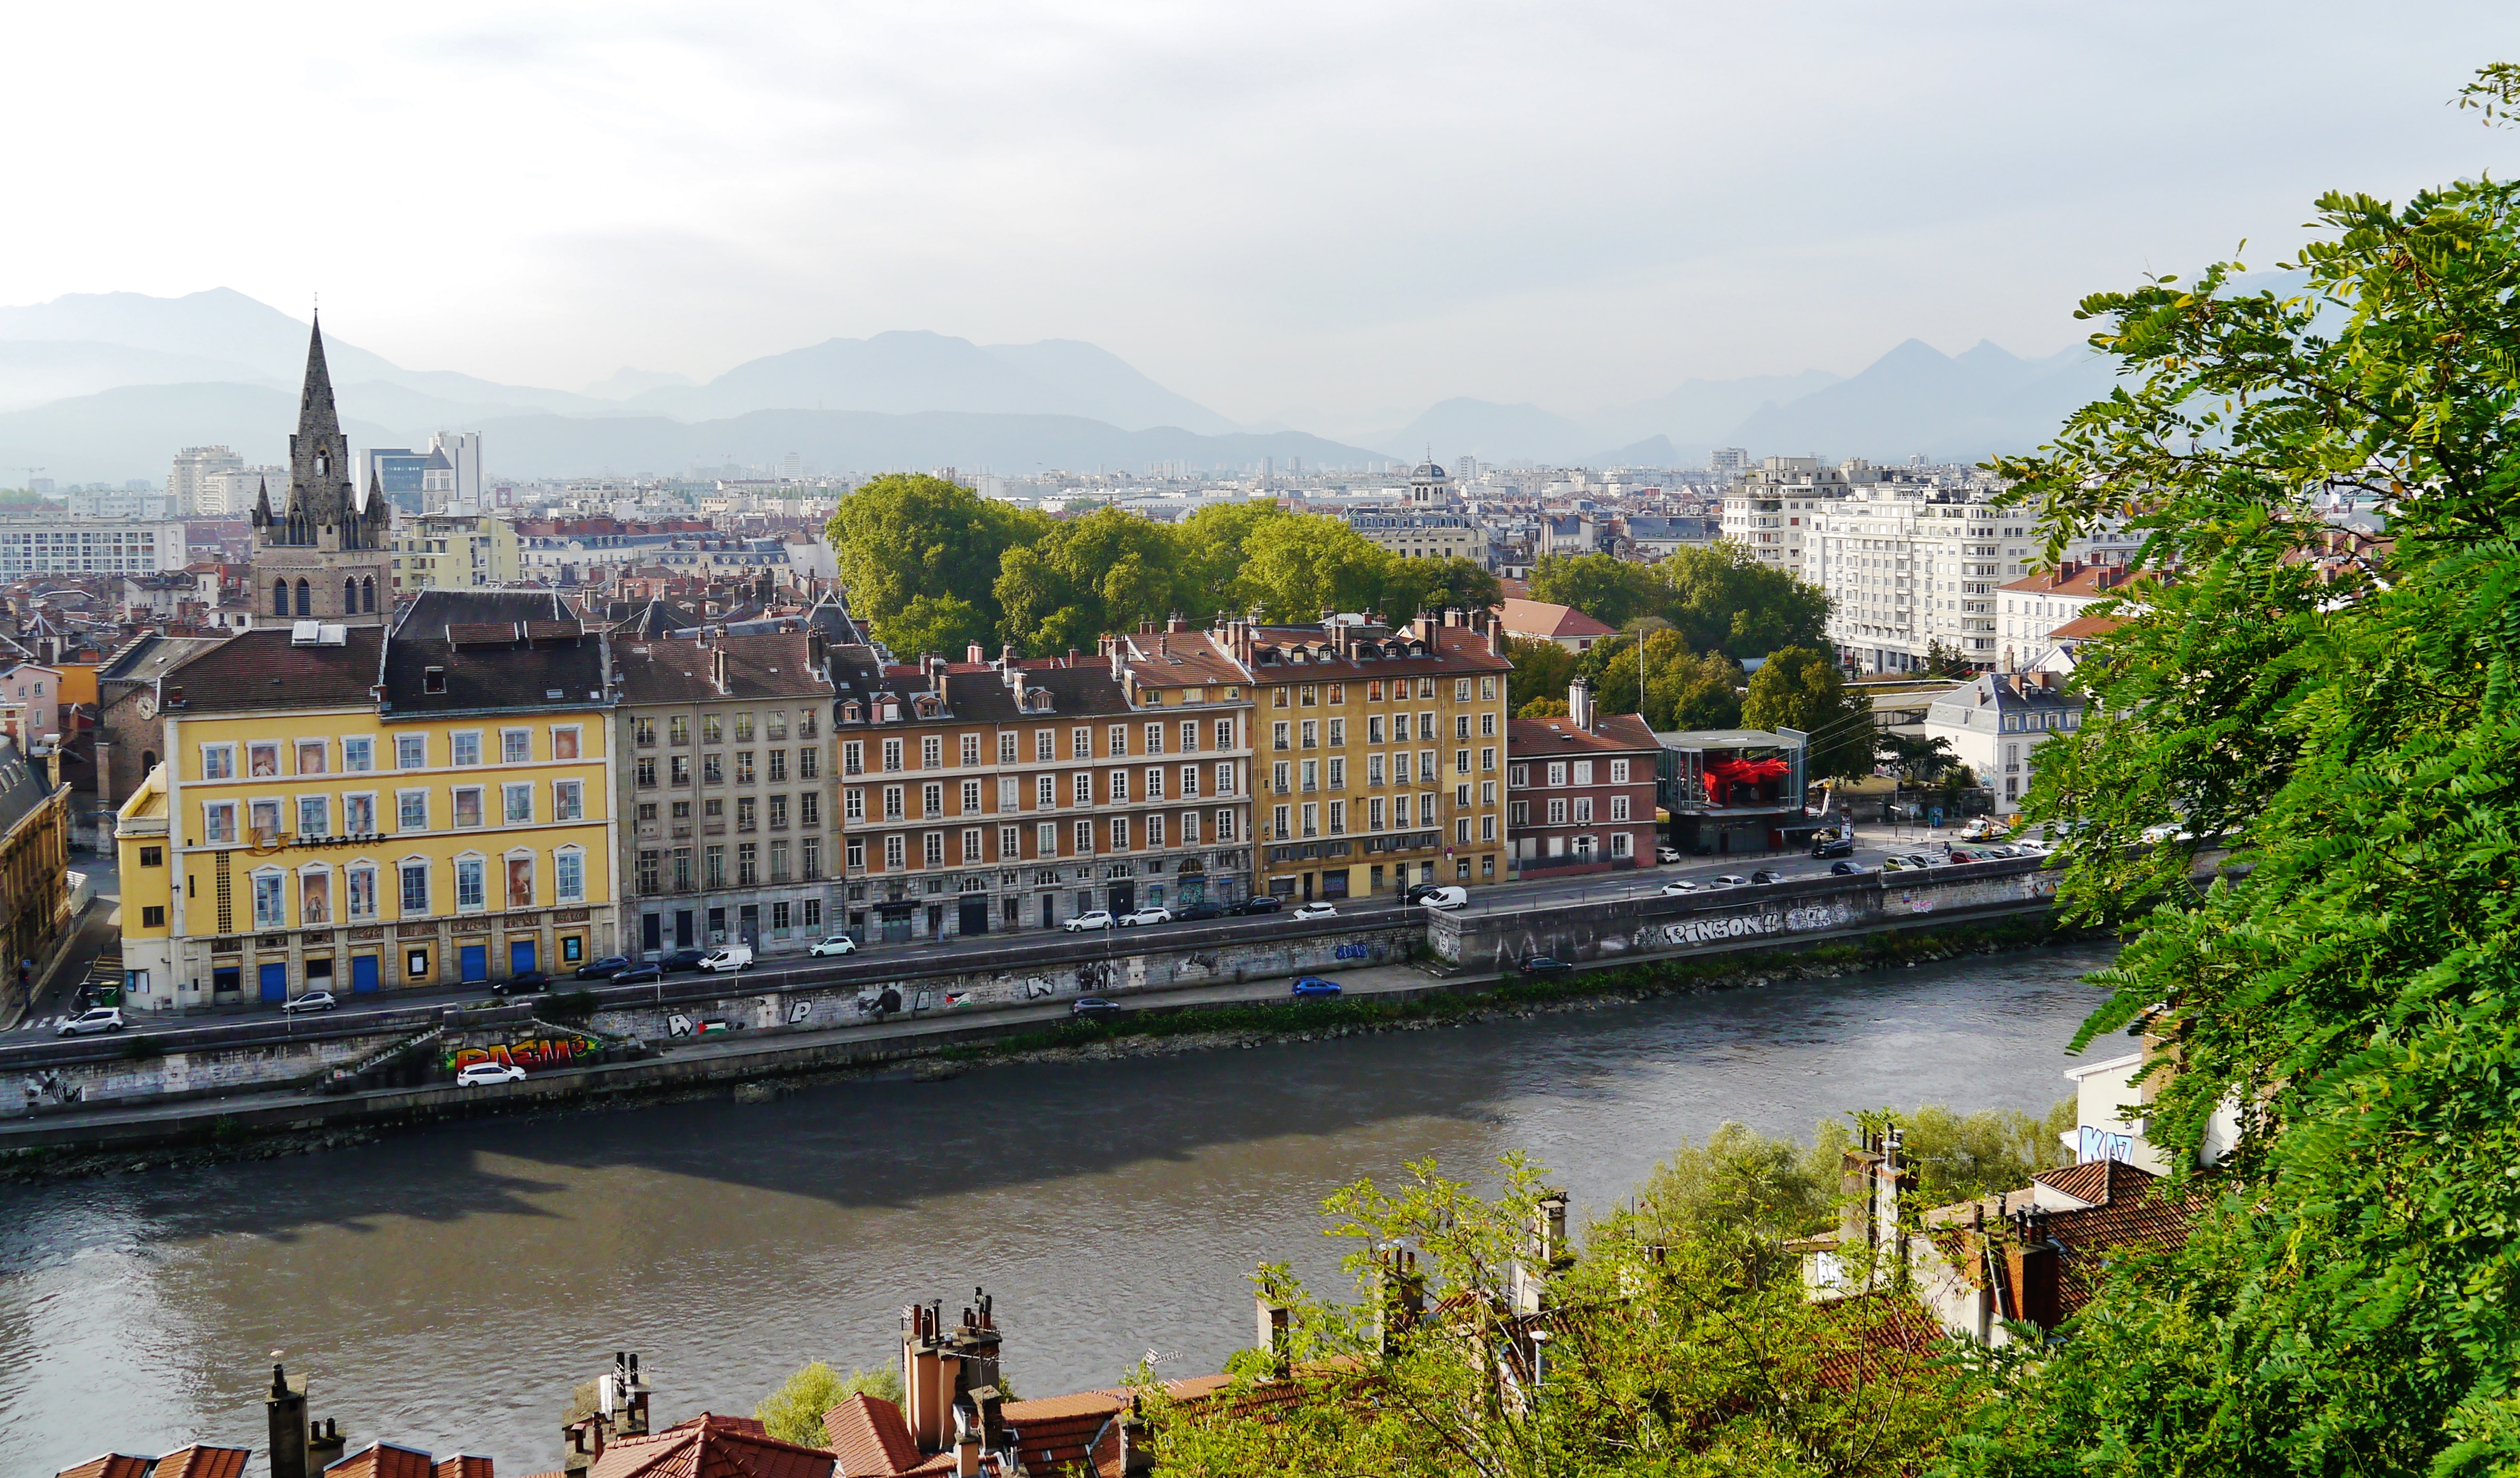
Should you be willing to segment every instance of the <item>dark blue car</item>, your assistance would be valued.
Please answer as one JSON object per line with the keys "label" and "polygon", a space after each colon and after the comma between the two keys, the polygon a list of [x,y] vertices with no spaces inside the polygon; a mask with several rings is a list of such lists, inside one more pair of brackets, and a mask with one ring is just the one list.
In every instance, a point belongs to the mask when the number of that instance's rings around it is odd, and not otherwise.
{"label": "dark blue car", "polygon": [[625,957],[616,956],[598,959],[581,965],[573,972],[576,979],[610,979],[631,966],[632,962]]}
{"label": "dark blue car", "polygon": [[1297,977],[1293,983],[1291,993],[1294,998],[1323,997],[1336,997],[1342,994],[1342,988],[1338,982],[1318,976],[1307,975]]}
{"label": "dark blue car", "polygon": [[650,983],[660,981],[665,974],[659,963],[651,963],[631,965],[610,976],[613,983],[619,985]]}

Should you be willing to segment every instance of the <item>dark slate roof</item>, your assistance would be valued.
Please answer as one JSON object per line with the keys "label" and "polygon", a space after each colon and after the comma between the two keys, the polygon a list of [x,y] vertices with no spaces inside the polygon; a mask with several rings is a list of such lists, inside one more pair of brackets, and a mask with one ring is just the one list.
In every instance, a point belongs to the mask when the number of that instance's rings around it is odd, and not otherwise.
{"label": "dark slate roof", "polygon": [[[389,720],[479,712],[579,709],[606,703],[604,637],[598,632],[581,633],[575,623],[530,623],[511,627],[503,639],[492,622],[456,623],[460,640],[453,641],[405,621],[387,648],[384,664],[384,716]],[[430,668],[441,670],[443,692],[428,692]]]}
{"label": "dark slate roof", "polygon": [[[692,640],[625,641],[615,636],[612,647],[623,704],[685,703],[792,697],[828,699],[833,695],[832,686],[816,672],[811,661],[812,639],[804,633],[761,635],[727,635],[704,644]],[[721,694],[714,683],[720,652],[724,655],[727,691]]]}
{"label": "dark slate roof", "polygon": [[398,635],[410,632],[436,634],[449,625],[493,622],[511,623],[522,621],[578,623],[579,615],[557,591],[455,590],[429,589],[422,591],[394,624]]}
{"label": "dark slate roof", "polygon": [[0,836],[37,811],[51,793],[42,770],[23,756],[12,741],[0,738]]}
{"label": "dark slate roof", "polygon": [[[903,723],[916,722],[917,697],[941,692],[945,711],[928,721],[994,723],[1026,720],[1121,715],[1132,712],[1123,684],[1112,676],[1108,659],[1079,657],[1072,666],[1056,659],[1036,659],[1017,663],[1027,691],[1049,692],[1052,705],[1048,713],[1019,710],[1008,675],[992,664],[947,663],[933,685],[914,666],[882,668],[867,647],[832,649],[832,669],[842,704],[853,698],[872,702],[888,694],[904,703]],[[894,727],[874,722],[872,709],[852,726],[842,708],[836,725],[852,731]]]}
{"label": "dark slate roof", "polygon": [[347,627],[343,646],[295,646],[290,626],[254,629],[221,641],[164,672],[159,683],[162,707],[191,715],[216,711],[358,706],[371,702],[385,632],[380,627]]}
{"label": "dark slate roof", "polygon": [[700,623],[698,617],[669,604],[660,598],[652,598],[644,602],[616,602],[608,604],[606,615],[615,638],[653,638],[698,627]]}

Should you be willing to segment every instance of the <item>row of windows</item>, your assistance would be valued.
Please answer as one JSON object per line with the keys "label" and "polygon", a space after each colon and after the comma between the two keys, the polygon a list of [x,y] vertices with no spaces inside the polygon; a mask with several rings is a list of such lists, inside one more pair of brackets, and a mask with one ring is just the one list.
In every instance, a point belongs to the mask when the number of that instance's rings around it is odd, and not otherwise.
{"label": "row of windows", "polygon": [[[1097,805],[1094,771],[1071,773],[1064,787],[1057,775],[1036,775],[1028,788],[1017,776],[1000,776],[995,786],[995,811],[1008,813],[1022,809],[1026,788],[1030,789],[1033,810],[1058,808],[1064,792],[1070,805]],[[1199,765],[1184,764],[1175,778],[1162,766],[1147,766],[1137,782],[1136,801],[1198,798],[1203,775]],[[1133,771],[1115,768],[1107,773],[1102,789],[1102,803],[1132,804]],[[920,817],[930,820],[946,815],[947,784],[930,781],[919,787]],[[909,785],[884,785],[878,793],[883,821],[904,820],[911,797]],[[958,816],[982,813],[985,788],[981,780],[960,782]],[[1209,793],[1220,798],[1236,793],[1236,765],[1229,761],[1214,764]],[[867,820],[868,790],[852,787],[844,792],[844,820],[852,823]],[[1177,790],[1167,796],[1167,782],[1177,779]]]}
{"label": "row of windows", "polygon": [[[1588,796],[1549,798],[1545,803],[1545,825],[1552,826],[1591,824],[1596,818],[1595,798]],[[1632,819],[1630,797],[1623,795],[1608,796],[1607,821],[1624,824]],[[1509,805],[1511,825],[1518,829],[1530,825],[1531,801],[1516,800]]]}
{"label": "row of windows", "polygon": [[[380,768],[379,739],[373,736],[351,736],[335,739],[249,740],[243,744],[246,779],[275,778],[287,774],[368,773]],[[478,768],[484,764],[485,744],[492,737],[479,730],[449,734],[444,760],[452,768]],[[497,762],[509,766],[535,762],[532,728],[502,728],[495,735]],[[239,744],[232,741],[202,744],[202,775],[204,780],[238,779]],[[430,768],[429,738],[425,732],[392,736],[392,768],[406,770]],[[555,762],[581,759],[581,726],[567,725],[549,728],[544,757]],[[293,761],[293,770],[282,770],[284,753]]]}
{"label": "row of windows", "polygon": [[[698,887],[713,889],[757,886],[765,880],[762,871],[763,848],[759,842],[741,842],[733,848],[734,872],[728,872],[729,848],[724,844],[707,844],[696,856],[693,847],[677,847],[669,854],[662,849],[643,849],[636,858],[634,878],[639,892],[652,894],[663,891],[669,876],[673,891],[687,892]],[[821,880],[823,864],[822,840],[815,836],[798,840],[793,852],[801,871],[792,876],[789,870],[791,850],[789,840],[773,840],[768,845],[768,883]]]}
{"label": "row of windows", "polygon": [[[1111,724],[1106,727],[1104,748],[1099,757],[1094,748],[1094,727],[1080,724],[1068,730],[1068,759],[1116,758],[1130,755],[1130,724]],[[880,767],[885,773],[905,770],[910,754],[907,738],[891,738],[878,741]],[[918,769],[946,768],[946,738],[938,734],[919,737]],[[957,749],[961,766],[972,769],[983,764],[984,740],[979,733],[961,734]],[[1058,761],[1058,731],[1046,728],[1033,731],[1032,754],[1034,762]],[[1203,732],[1201,720],[1181,720],[1178,725],[1178,753],[1199,753]],[[1141,755],[1164,755],[1169,727],[1163,722],[1145,723]],[[997,733],[996,764],[1019,764],[1020,736],[1012,730]],[[1213,720],[1212,748],[1225,752],[1237,748],[1236,721],[1230,717]],[[849,740],[843,744],[843,771],[849,775],[866,772],[867,740]]]}
{"label": "row of windows", "polygon": [[[789,750],[781,748],[758,752],[766,764],[756,767],[756,750],[733,750],[734,784],[784,784],[789,780]],[[700,754],[699,779],[703,785],[727,784],[726,752],[708,751]],[[668,754],[663,772],[667,784],[680,787],[692,784],[694,772],[690,755]],[[633,762],[634,783],[640,788],[654,788],[659,783],[659,770],[656,756],[640,754]],[[819,780],[822,748],[796,748],[794,772],[798,780]]]}
{"label": "row of windows", "polygon": [[[1299,762],[1278,761],[1271,766],[1271,788],[1277,793],[1288,793],[1292,780],[1299,777],[1302,790],[1342,790],[1347,788],[1346,758],[1334,755],[1325,761],[1306,759]],[[1434,783],[1440,775],[1440,753],[1433,750],[1418,750],[1415,775],[1417,783]],[[1412,784],[1412,768],[1408,752],[1394,751],[1389,757],[1389,784]],[[1379,754],[1365,755],[1365,785],[1380,786],[1386,784],[1385,756]],[[1479,771],[1493,775],[1497,767],[1495,747],[1481,748]],[[1456,774],[1469,774],[1469,749],[1458,749],[1454,755]]]}
{"label": "row of windows", "polygon": [[[204,845],[234,844],[242,840],[275,841],[292,830],[298,838],[382,834],[379,795],[375,792],[212,801],[203,803]],[[551,781],[548,813],[537,817],[537,784],[532,782],[510,782],[495,787],[496,820],[502,825],[531,825],[542,819],[557,823],[584,821],[584,781]],[[490,823],[493,787],[474,785],[451,788],[451,828],[458,829],[478,829]],[[394,791],[393,829],[404,834],[431,830],[429,788]],[[240,820],[251,835],[240,834]]]}
{"label": "row of windows", "polygon": [[[741,831],[757,830],[759,819],[766,813],[770,829],[785,829],[788,824],[788,795],[775,794],[766,797],[737,796],[735,803],[735,826]],[[819,829],[822,824],[820,792],[806,791],[795,796],[797,823],[802,829]],[[723,826],[728,812],[725,797],[706,797],[700,803],[703,820],[715,829]],[[693,801],[685,799],[670,801],[673,821],[688,824],[693,818]],[[638,803],[637,820],[643,824],[658,821],[658,803],[652,801]]]}
{"label": "row of windows", "polygon": [[2008,713],[2003,716],[2002,729],[2008,732],[2032,730],[2075,730],[2079,728],[2080,712],[2068,709],[2059,711],[2037,711],[2025,713]]}
{"label": "row of windows", "polygon": [[[1292,740],[1299,739],[1301,748],[1323,747],[1324,720],[1274,721],[1271,746],[1279,751],[1296,747]],[[1387,739],[1384,716],[1376,715],[1367,717],[1365,741],[1369,743],[1409,742],[1413,732],[1409,713],[1391,714]],[[1442,738],[1436,712],[1419,712],[1414,729],[1418,739],[1436,740]],[[1327,719],[1327,747],[1343,747],[1347,741],[1346,721],[1342,718]],[[1482,738],[1496,737],[1498,714],[1491,709],[1477,714],[1477,734]],[[1453,739],[1464,741],[1472,737],[1472,716],[1465,713],[1454,715]]]}
{"label": "row of windows", "polygon": [[[430,915],[435,898],[451,897],[455,913],[485,912],[490,908],[494,875],[501,908],[513,910],[585,902],[585,853],[578,847],[562,847],[550,854],[551,885],[548,897],[539,892],[540,854],[518,849],[495,859],[468,853],[441,865],[423,858],[406,859],[391,866],[400,918]],[[249,873],[250,919],[254,928],[320,927],[381,918],[381,865],[360,859],[337,870],[326,864],[310,864],[292,872],[269,867]],[[290,915],[291,881],[294,880],[295,917]],[[452,894],[436,895],[440,882],[452,882]],[[231,919],[217,921],[222,933],[234,927]]]}
{"label": "row of windows", "polygon": [[[1336,682],[1325,684],[1283,684],[1271,687],[1271,707],[1275,708],[1323,705],[1341,706],[1345,701],[1348,683]],[[1453,700],[1459,702],[1470,702],[1474,684],[1480,701],[1495,701],[1499,695],[1498,678],[1492,674],[1474,679],[1463,677],[1453,680]],[[1391,680],[1387,686],[1387,701],[1395,702],[1409,701],[1413,694],[1409,678]],[[1430,676],[1416,679],[1415,697],[1430,701],[1438,696],[1438,679]],[[1364,702],[1386,702],[1386,682],[1377,679],[1367,681]]]}
{"label": "row of windows", "polygon": [[[1352,804],[1345,799],[1274,806],[1270,824],[1273,839],[1348,834]],[[1405,830],[1440,826],[1437,792],[1417,794],[1414,823],[1411,795],[1404,793],[1387,798],[1373,797],[1352,803],[1364,816],[1364,831]],[[1494,840],[1497,818],[1492,812],[1478,818],[1482,840]],[[1470,803],[1467,785],[1457,786],[1456,806],[1467,807]],[[1493,806],[1495,801],[1493,782],[1484,786],[1483,804]],[[1459,818],[1466,839],[1469,818]]]}
{"label": "row of windows", "polygon": [[[699,716],[700,743],[710,745],[726,743],[731,717],[708,712]],[[769,710],[759,715],[760,737],[774,742],[788,739],[790,720],[785,710]],[[692,742],[691,716],[686,714],[666,715],[663,730],[668,745],[687,746]],[[631,719],[634,744],[641,746],[654,746],[659,730],[655,715],[634,715]],[[733,742],[749,743],[755,739],[756,716],[752,711],[731,714]],[[811,740],[819,736],[818,710],[804,707],[795,713],[795,738]]]}
{"label": "row of windows", "polygon": [[[1597,784],[1597,761],[1590,760],[1547,761],[1544,772],[1546,785],[1553,787],[1566,785],[1585,786]],[[1616,757],[1606,762],[1607,784],[1631,784],[1632,760]],[[1531,776],[1535,766],[1529,763],[1515,763],[1509,766],[1509,782],[1513,788],[1523,788],[1532,784]]]}
{"label": "row of windows", "polygon": [[[877,838],[851,837],[847,843],[847,867],[851,873],[902,871],[911,866],[914,843],[919,867],[946,867],[949,838],[960,844],[953,866],[1096,854],[1098,821],[1082,818],[1068,824],[1042,822],[1030,826],[1032,851],[1024,851],[1026,827],[1017,825],[962,829],[957,837],[938,829],[913,836],[897,833]],[[1104,851],[1113,853],[1177,846],[1225,845],[1236,841],[1238,825],[1234,810],[1220,809],[1210,814],[1187,810],[1174,817],[1161,813],[1107,818],[1100,823]],[[982,856],[993,831],[996,850],[995,857]]]}

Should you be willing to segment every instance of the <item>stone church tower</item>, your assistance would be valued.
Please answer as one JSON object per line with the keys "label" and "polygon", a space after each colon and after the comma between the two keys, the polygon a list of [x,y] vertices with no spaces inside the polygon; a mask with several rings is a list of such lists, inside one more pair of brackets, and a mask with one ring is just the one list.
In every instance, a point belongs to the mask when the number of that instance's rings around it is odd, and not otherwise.
{"label": "stone church tower", "polygon": [[259,492],[252,515],[254,537],[251,563],[257,625],[299,619],[357,625],[378,625],[389,620],[394,605],[388,534],[389,503],[372,486],[362,510],[349,475],[348,444],[339,425],[318,322],[312,333],[296,431],[291,437],[291,482],[285,514],[273,513],[267,483]]}

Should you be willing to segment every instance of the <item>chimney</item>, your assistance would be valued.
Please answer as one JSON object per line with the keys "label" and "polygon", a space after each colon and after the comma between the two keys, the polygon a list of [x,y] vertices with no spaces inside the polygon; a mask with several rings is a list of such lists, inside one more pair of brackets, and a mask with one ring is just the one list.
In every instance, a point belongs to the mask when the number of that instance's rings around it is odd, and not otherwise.
{"label": "chimney", "polygon": [[984,647],[975,641],[968,644],[967,649],[967,663],[974,665],[983,664],[988,660]]}
{"label": "chimney", "polygon": [[320,1473],[343,1456],[346,1444],[338,1432],[337,1422],[328,1418],[320,1422],[310,1422],[307,1450],[309,1473]]}
{"label": "chimney", "polygon": [[1594,732],[1596,727],[1595,705],[1589,678],[1578,676],[1571,682],[1568,694],[1568,705],[1572,726],[1580,732]]}
{"label": "chimney", "polygon": [[2059,1323],[2059,1259],[2054,1245],[2046,1239],[2040,1216],[2033,1210],[2024,1210],[2016,1221],[2016,1237],[2005,1246],[2004,1260],[2008,1282],[2015,1296],[2015,1317],[2048,1331]]}
{"label": "chimney", "polygon": [[1182,612],[1176,610],[1169,615],[1164,628],[1168,634],[1185,634],[1188,630],[1188,624]]}
{"label": "chimney", "polygon": [[302,1387],[291,1388],[281,1365],[274,1363],[271,1388],[266,1396],[270,1478],[308,1478],[308,1447],[307,1395]]}
{"label": "chimney", "polygon": [[828,675],[828,641],[820,630],[809,630],[807,636],[807,659],[809,668],[815,673]]}
{"label": "chimney", "polygon": [[1265,1289],[1255,1294],[1256,1308],[1255,1347],[1269,1359],[1274,1373],[1282,1377],[1288,1373],[1290,1363],[1290,1311],[1287,1305],[1272,1299]]}
{"label": "chimney", "polygon": [[956,1478],[979,1478],[982,1433],[977,1411],[969,1401],[956,1401],[952,1411],[955,1429]]}
{"label": "chimney", "polygon": [[1377,1255],[1375,1315],[1375,1339],[1385,1354],[1392,1353],[1399,1337],[1415,1329],[1423,1319],[1425,1303],[1423,1277],[1418,1273],[1416,1252],[1404,1247],[1395,1246],[1384,1249]]}
{"label": "chimney", "polygon": [[729,694],[726,651],[723,645],[711,647],[712,661],[711,666],[713,687],[721,696]]}

